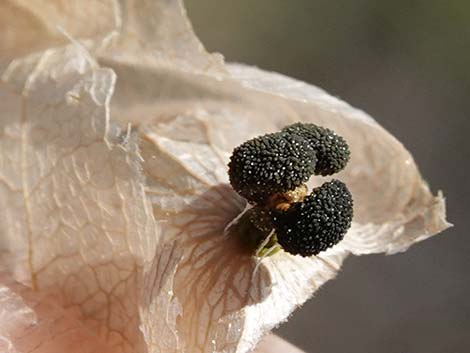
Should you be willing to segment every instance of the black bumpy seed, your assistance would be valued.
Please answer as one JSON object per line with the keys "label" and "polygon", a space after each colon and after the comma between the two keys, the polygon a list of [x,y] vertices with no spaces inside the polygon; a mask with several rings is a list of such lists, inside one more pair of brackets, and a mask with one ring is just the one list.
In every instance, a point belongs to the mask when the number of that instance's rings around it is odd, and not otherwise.
{"label": "black bumpy seed", "polygon": [[293,203],[287,211],[272,211],[273,221],[276,231],[279,243],[285,251],[295,255],[310,256],[315,255],[331,247],[341,241],[349,228],[351,224],[353,213],[353,202],[351,194],[344,183],[337,180],[325,183],[320,187],[313,190],[311,195],[307,196],[302,203]]}
{"label": "black bumpy seed", "polygon": [[295,123],[284,128],[282,131],[300,136],[308,140],[316,153],[317,159],[315,170],[315,174],[324,176],[333,174],[338,172],[344,168],[348,162],[350,157],[350,152],[349,147],[346,141],[332,130],[309,123]]}
{"label": "black bumpy seed", "polygon": [[316,160],[315,152],[310,144],[303,137],[281,132],[261,136],[250,140],[235,148],[229,163],[229,176],[232,187],[242,196],[252,203],[264,203],[271,195],[292,190],[308,180],[314,172]]}

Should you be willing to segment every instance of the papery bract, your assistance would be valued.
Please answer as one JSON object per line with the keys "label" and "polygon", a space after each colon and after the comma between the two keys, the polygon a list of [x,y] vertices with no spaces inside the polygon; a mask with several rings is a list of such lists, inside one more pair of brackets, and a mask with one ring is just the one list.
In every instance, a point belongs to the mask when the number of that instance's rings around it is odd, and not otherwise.
{"label": "papery bract", "polygon": [[[77,23],[74,10],[56,14],[57,22],[76,39],[85,39],[82,46],[76,43],[14,59],[4,70],[0,87],[0,206],[0,243],[2,266],[9,273],[0,279],[6,287],[25,283],[42,296],[53,297],[92,339],[116,352],[248,352],[263,334],[277,325],[336,273],[347,254],[395,253],[446,228],[443,196],[432,196],[412,158],[401,144],[366,114],[312,86],[287,77],[238,64],[224,64],[219,55],[208,55],[192,32],[180,1],[109,1],[117,16],[90,11],[91,28],[72,27]],[[228,185],[227,164],[232,148],[249,138],[277,130],[295,121],[309,121],[335,130],[349,142],[352,157],[346,169],[337,176],[351,188],[355,202],[354,224],[342,242],[316,257],[304,258],[281,252],[260,262],[238,244],[237,230],[227,232],[228,227],[247,205]],[[0,48],[5,48],[1,63],[23,52],[25,33],[12,29],[7,39],[0,37]],[[49,7],[40,8],[37,0],[30,8],[35,21],[45,20]],[[13,347],[19,347],[15,335],[0,326],[0,336]],[[41,35],[41,48],[56,45],[57,41]],[[13,7],[25,7],[22,1],[7,1]],[[312,178],[310,186],[318,185],[322,179]]]}

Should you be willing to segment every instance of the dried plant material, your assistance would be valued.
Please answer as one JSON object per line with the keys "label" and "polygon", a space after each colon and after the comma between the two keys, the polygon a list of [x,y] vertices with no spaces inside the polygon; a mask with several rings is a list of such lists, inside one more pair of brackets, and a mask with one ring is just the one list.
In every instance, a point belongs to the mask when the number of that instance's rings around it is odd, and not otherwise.
{"label": "dried plant material", "polygon": [[0,65],[9,59],[49,47],[66,44],[67,40],[62,33],[58,31],[58,27],[65,28],[73,37],[82,39],[103,36],[117,29],[119,22],[117,0],[82,0],[78,2],[63,0],[2,0],[0,4]]}
{"label": "dried plant material", "polygon": [[[116,4],[117,17],[99,17],[95,39],[85,42],[87,50],[76,43],[14,59],[3,72],[0,87],[0,206],[0,259],[10,281],[22,283],[44,298],[54,298],[74,325],[92,333],[98,351],[174,353],[181,352],[248,352],[264,334],[284,320],[325,282],[335,276],[347,254],[394,253],[447,228],[443,196],[433,196],[421,177],[412,158],[401,144],[366,114],[312,86],[280,75],[241,65],[223,64],[219,56],[207,54],[193,33],[179,1],[124,0]],[[260,260],[239,243],[244,236],[236,221],[248,204],[228,185],[227,164],[233,148],[252,137],[279,130],[296,121],[310,122],[332,129],[345,138],[351,148],[351,161],[337,177],[349,186],[355,202],[353,225],[342,242],[314,257],[294,256],[282,251]],[[20,353],[19,340],[0,324],[0,338]],[[64,23],[73,23],[74,11],[64,10],[59,16]],[[309,189],[322,183],[319,176],[309,180]],[[55,45],[46,35],[39,34],[47,45]],[[0,49],[11,45],[0,36]],[[42,18],[34,9],[31,14],[37,22]],[[0,61],[18,52],[11,50]]]}
{"label": "dried plant material", "polygon": [[7,274],[0,274],[0,319],[1,329],[0,350],[6,353],[24,352],[47,353],[66,352],[83,353],[112,353],[111,348],[98,340],[94,333],[81,322],[68,313],[51,298],[47,298],[42,294],[34,291],[14,281]]}
{"label": "dried plant material", "polygon": [[33,56],[24,61],[14,62],[4,74],[0,92],[1,100],[6,103],[2,111],[1,167],[2,182],[1,192],[2,214],[2,248],[9,252],[7,266],[17,279],[33,288],[59,297],[64,308],[79,307],[81,318],[89,327],[101,333],[113,344],[133,347],[139,344],[138,295],[137,287],[145,261],[150,261],[155,251],[157,236],[144,188],[134,136],[129,136],[109,121],[108,103],[114,87],[115,76],[112,70],[97,68],[71,46]]}

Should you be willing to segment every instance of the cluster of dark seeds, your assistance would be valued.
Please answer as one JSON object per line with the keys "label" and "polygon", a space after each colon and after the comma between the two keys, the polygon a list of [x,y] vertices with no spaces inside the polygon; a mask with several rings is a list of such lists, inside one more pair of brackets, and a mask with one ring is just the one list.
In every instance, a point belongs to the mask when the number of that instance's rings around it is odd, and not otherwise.
{"label": "cluster of dark seeds", "polygon": [[242,196],[252,203],[263,204],[269,196],[291,190],[308,180],[313,173],[316,162],[316,153],[305,138],[292,134],[280,132],[258,137],[250,140],[237,147],[233,152],[229,165],[229,176],[232,187]]}
{"label": "cluster of dark seeds", "polygon": [[331,247],[341,241],[351,224],[353,213],[353,204],[352,197],[345,184],[337,180],[325,183],[321,186],[313,190],[311,194],[301,203],[293,203],[291,207],[285,212],[272,211],[273,217],[273,223],[275,227],[279,243],[284,250],[292,254],[298,254],[304,256],[308,256],[315,255]]}
{"label": "cluster of dark seeds", "polygon": [[[286,127],[277,133],[260,136],[246,142],[234,149],[229,165],[229,176],[232,187],[242,196],[255,206],[249,220],[259,232],[268,234],[274,227],[278,243],[286,251],[292,254],[306,256],[314,255],[338,243],[344,236],[351,224],[353,212],[351,195],[345,184],[336,180],[324,184],[300,202],[291,201],[281,207],[272,204],[277,195],[285,195],[303,184],[313,175],[331,175],[343,169],[349,160],[350,152],[345,140],[331,130],[311,124],[297,123]],[[253,220],[253,215],[261,215],[259,220]]]}
{"label": "cluster of dark seeds", "polygon": [[317,161],[314,172],[315,174],[324,176],[331,175],[340,171],[345,167],[349,160],[350,156],[350,150],[345,140],[333,131],[329,129],[312,124],[307,124],[298,123],[285,127],[282,131],[287,132],[291,134],[295,134],[304,138],[311,144],[316,153]]}

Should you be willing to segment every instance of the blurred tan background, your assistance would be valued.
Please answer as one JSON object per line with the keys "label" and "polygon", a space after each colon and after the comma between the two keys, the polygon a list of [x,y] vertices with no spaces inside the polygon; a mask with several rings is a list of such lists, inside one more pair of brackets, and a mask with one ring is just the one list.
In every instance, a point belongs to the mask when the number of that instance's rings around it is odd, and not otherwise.
{"label": "blurred tan background", "polygon": [[187,9],[196,31],[209,50],[223,53],[228,61],[244,62],[286,74],[317,85],[368,112],[403,142],[413,154],[434,191],[444,190],[448,203],[448,219],[457,226],[439,236],[413,247],[407,253],[391,256],[350,257],[336,280],[330,282],[286,323],[278,330],[279,334],[311,353],[470,353],[470,238],[469,191],[470,155],[470,0],[399,0],[393,1],[349,0],[186,0]]}

